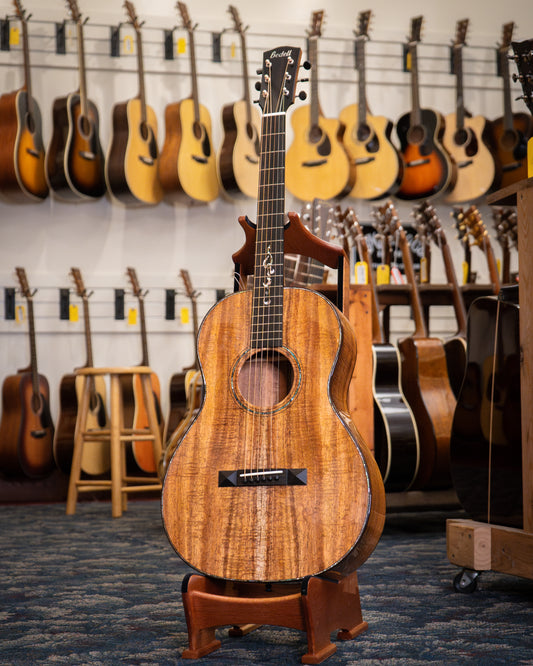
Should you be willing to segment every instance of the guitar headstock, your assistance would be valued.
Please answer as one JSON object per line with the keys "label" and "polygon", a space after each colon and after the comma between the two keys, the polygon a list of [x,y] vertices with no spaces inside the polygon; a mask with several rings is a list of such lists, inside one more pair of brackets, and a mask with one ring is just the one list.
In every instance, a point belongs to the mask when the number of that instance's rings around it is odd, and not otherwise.
{"label": "guitar headstock", "polygon": [[446,238],[435,208],[427,201],[424,201],[413,208],[413,214],[418,237],[424,242],[427,240],[433,241],[439,247],[446,243]]}
{"label": "guitar headstock", "polygon": [[[454,207],[453,216],[456,221],[454,225],[458,232],[459,237],[464,244],[482,246],[485,244],[488,238],[488,233],[486,229],[480,213],[475,205],[471,205],[465,212],[462,207]],[[469,242],[470,235],[472,238],[472,242]]]}
{"label": "guitar headstock", "polygon": [[321,36],[322,31],[322,27],[325,14],[324,10],[321,10],[312,12],[310,27],[307,33],[309,38],[316,38]]}
{"label": "guitar headstock", "polygon": [[301,55],[301,49],[287,46],[278,48],[264,52],[263,57],[262,75],[261,79],[259,104],[264,114],[283,113],[294,103],[296,86]]}
{"label": "guitar headstock", "polygon": [[496,237],[502,248],[506,249],[518,245],[518,226],[516,209],[499,207],[494,206],[492,210],[494,224],[494,228],[496,232]]}
{"label": "guitar headstock", "polygon": [[31,299],[33,295],[29,287],[26,274],[25,269],[21,267],[16,267],[15,271],[19,282],[22,294],[28,299]]}
{"label": "guitar headstock", "polygon": [[499,44],[499,49],[500,53],[506,54],[511,44],[514,27],[514,22],[509,22],[504,24],[502,30],[502,38],[500,46]]}
{"label": "guitar headstock", "polygon": [[187,6],[184,2],[178,0],[176,6],[180,14],[182,20],[182,24],[183,28],[187,30],[189,34],[193,32],[196,28],[198,24],[193,24],[190,18]]}
{"label": "guitar headstock", "polygon": [[25,24],[29,19],[31,15],[27,15],[26,11],[24,9],[20,0],[13,0],[13,3],[15,7],[16,14],[21,23]]}
{"label": "guitar headstock", "polygon": [[79,268],[72,267],[70,273],[73,279],[76,288],[76,292],[79,297],[84,298],[87,296],[86,291],[81,274],[81,272]]}
{"label": "guitar headstock", "polygon": [[233,19],[235,29],[241,36],[245,33],[248,28],[243,26],[238,10],[235,6],[229,4],[228,11]]}
{"label": "guitar headstock", "polygon": [[464,46],[466,42],[466,37],[468,29],[469,23],[469,19],[458,20],[456,26],[456,31],[455,40],[453,45],[456,49]]}
{"label": "guitar headstock", "polygon": [[72,20],[77,23],[81,22],[82,17],[78,7],[77,1],[75,0],[67,0],[67,4],[69,8]]}
{"label": "guitar headstock", "polygon": [[135,8],[132,2],[128,0],[125,0],[124,7],[128,16],[129,21],[137,33],[139,32],[142,26],[142,23],[140,23],[136,14]]}
{"label": "guitar headstock", "polygon": [[140,300],[145,296],[141,289],[138,280],[135,269],[131,267],[127,267],[127,273],[128,277],[132,286],[133,294]]}
{"label": "guitar headstock", "polygon": [[356,36],[357,39],[368,40],[369,38],[369,29],[372,16],[371,10],[367,10],[359,13],[357,25]]}
{"label": "guitar headstock", "polygon": [[373,208],[371,213],[374,219],[373,225],[377,232],[378,237],[386,240],[393,235],[401,228],[401,223],[397,212],[392,202],[388,201],[384,204]]}
{"label": "guitar headstock", "polygon": [[409,46],[414,46],[421,41],[421,34],[423,22],[423,16],[419,16],[411,18],[411,27],[410,34],[408,40]]}
{"label": "guitar headstock", "polygon": [[520,81],[522,88],[523,94],[519,99],[523,99],[529,111],[533,114],[533,39],[529,39],[521,42],[512,42],[514,57],[518,70],[518,74],[515,73],[512,75],[513,81]]}
{"label": "guitar headstock", "polygon": [[186,269],[180,269],[180,275],[183,281],[185,288],[187,296],[191,301],[193,303],[195,303],[199,294],[193,288],[189,273]]}

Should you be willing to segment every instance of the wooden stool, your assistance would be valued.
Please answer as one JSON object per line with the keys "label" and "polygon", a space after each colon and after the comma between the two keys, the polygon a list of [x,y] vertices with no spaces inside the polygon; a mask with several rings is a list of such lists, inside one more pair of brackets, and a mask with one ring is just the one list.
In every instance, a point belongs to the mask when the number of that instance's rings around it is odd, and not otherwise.
{"label": "wooden stool", "polygon": [[[155,461],[160,460],[162,449],[161,438],[155,403],[150,377],[152,370],[146,366],[115,368],[99,368],[87,367],[78,369],[75,373],[83,378],[83,382],[76,423],[73,456],[66,505],[66,513],[72,516],[75,512],[78,493],[106,489],[111,489],[112,517],[120,517],[127,508],[127,493],[160,490],[162,486],[158,476],[145,476],[133,477],[127,476],[124,443],[143,440],[152,442]],[[90,400],[89,377],[110,375],[110,428],[86,430],[86,426]],[[121,385],[121,377],[130,376],[132,382],[137,374],[140,378],[149,426],[145,429],[125,428]],[[110,443],[111,479],[80,480],[83,447],[86,441],[106,440]]]}

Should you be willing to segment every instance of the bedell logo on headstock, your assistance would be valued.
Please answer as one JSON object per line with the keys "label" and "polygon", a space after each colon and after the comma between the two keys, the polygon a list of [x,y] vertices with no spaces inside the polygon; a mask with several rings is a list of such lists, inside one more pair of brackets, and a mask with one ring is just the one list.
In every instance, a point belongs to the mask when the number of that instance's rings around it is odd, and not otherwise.
{"label": "bedell logo on headstock", "polygon": [[278,53],[275,49],[270,56],[271,58],[282,57],[291,57],[292,53],[292,49],[290,49]]}

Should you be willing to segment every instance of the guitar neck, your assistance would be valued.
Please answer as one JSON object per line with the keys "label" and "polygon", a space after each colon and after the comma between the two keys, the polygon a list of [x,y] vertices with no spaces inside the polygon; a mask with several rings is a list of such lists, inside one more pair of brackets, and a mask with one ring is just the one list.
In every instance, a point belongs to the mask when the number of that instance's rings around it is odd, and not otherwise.
{"label": "guitar neck", "polygon": [[30,62],[29,43],[29,39],[27,25],[27,20],[22,20],[23,51],[24,73],[24,87],[27,93],[27,97],[28,111],[30,115],[33,111],[33,103],[31,81]]}
{"label": "guitar neck", "polygon": [[192,85],[192,95],[194,110],[195,122],[198,123],[200,119],[199,101],[198,90],[197,77],[196,58],[195,54],[194,31],[190,29],[189,33],[190,49],[191,77]]}
{"label": "guitar neck", "polygon": [[80,98],[81,114],[83,117],[87,117],[87,102],[86,81],[85,58],[83,28],[83,23],[80,18],[77,22],[78,59],[79,75],[80,78],[79,83],[79,90]]}
{"label": "guitar neck", "polygon": [[34,316],[33,301],[32,297],[27,296],[27,301],[28,314],[29,330],[30,354],[30,364],[32,379],[32,387],[34,395],[39,395],[39,385],[37,361]]}
{"label": "guitar neck", "polygon": [[137,29],[136,33],[137,45],[137,60],[139,84],[139,93],[141,117],[141,123],[146,123],[147,119],[146,104],[144,71],[143,58],[143,51],[141,30]]}
{"label": "guitar neck", "polygon": [[456,127],[459,131],[464,128],[465,113],[464,96],[463,71],[463,61],[462,54],[463,50],[462,45],[458,46],[454,46],[453,54],[454,64],[454,68],[456,79]]}
{"label": "guitar neck", "polygon": [[488,234],[486,234],[483,239],[482,244],[482,249],[485,254],[487,262],[490,280],[493,286],[494,294],[498,294],[500,290],[501,286],[497,265],[492,246],[489,239]]}
{"label": "guitar neck", "polygon": [[312,65],[311,67],[310,82],[310,125],[312,128],[319,125],[320,108],[318,94],[318,36],[311,36],[309,39],[309,59]]}
{"label": "guitar neck", "polygon": [[90,326],[89,311],[88,298],[86,294],[84,294],[83,299],[84,325],[84,329],[86,348],[87,361],[86,362],[86,367],[94,367],[93,359],[92,344],[92,339]]}
{"label": "guitar neck", "polygon": [[508,57],[508,49],[506,48],[500,50],[499,54],[500,58],[500,69],[503,80],[503,94],[504,112],[503,117],[505,130],[513,130],[513,119],[511,97],[511,90]]}
{"label": "guitar neck", "polygon": [[371,296],[372,338],[374,344],[381,344],[385,342],[385,338],[381,324],[379,314],[379,301],[377,291],[376,283],[372,269],[372,262],[366,241],[361,230],[358,234],[355,241],[357,246],[359,257],[367,264],[368,282],[371,288]]}
{"label": "guitar neck", "polygon": [[145,366],[149,366],[149,358],[148,351],[147,334],[145,318],[144,299],[142,296],[138,296],[139,306],[139,314],[141,335],[142,353],[142,359],[140,365]]}
{"label": "guitar neck", "polygon": [[399,235],[399,242],[407,280],[411,287],[411,304],[415,326],[415,331],[412,338],[428,338],[428,333],[426,323],[423,313],[423,309],[419,290],[416,278],[412,260],[410,247],[403,227],[400,224],[397,228]]}
{"label": "guitar neck", "polygon": [[467,319],[467,314],[462,295],[457,279],[453,264],[450,248],[447,242],[442,242],[441,247],[445,269],[447,280],[452,287],[452,300],[458,328],[457,334],[462,337],[466,337]]}
{"label": "guitar neck", "polygon": [[358,78],[358,122],[360,126],[366,124],[367,107],[366,94],[366,62],[365,45],[366,41],[365,37],[358,37],[356,41],[356,63],[359,75]]}
{"label": "guitar neck", "polygon": [[245,33],[241,32],[240,36],[241,42],[242,64],[243,88],[244,86],[243,95],[243,99],[246,104],[246,109],[247,123],[251,124],[252,119],[251,110],[251,105],[249,85],[248,66]]}
{"label": "guitar neck", "polygon": [[412,127],[421,125],[421,112],[419,94],[418,64],[417,53],[417,43],[411,45],[410,43],[408,51],[410,55],[411,67],[411,88],[412,108],[410,117]]}

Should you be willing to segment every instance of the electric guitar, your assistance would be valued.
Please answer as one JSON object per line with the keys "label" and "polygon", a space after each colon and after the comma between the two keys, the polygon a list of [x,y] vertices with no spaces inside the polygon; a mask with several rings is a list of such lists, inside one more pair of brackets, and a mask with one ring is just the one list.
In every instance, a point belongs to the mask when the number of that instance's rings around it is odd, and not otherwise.
{"label": "electric guitar", "polygon": [[446,192],[455,183],[455,166],[441,142],[444,129],[444,122],[440,113],[433,110],[421,107],[419,97],[418,63],[417,46],[421,40],[422,16],[412,18],[410,35],[406,48],[410,63],[412,107],[411,111],[401,116],[396,125],[396,129],[400,145],[400,154],[403,165],[403,173],[401,183],[396,195],[400,199],[410,200],[428,198]]}
{"label": "electric guitar", "polygon": [[26,368],[19,370],[16,375],[10,375],[5,378],[2,387],[2,415],[0,423],[0,469],[5,476],[14,477],[23,476],[36,479],[48,476],[54,468],[53,447],[54,427],[50,412],[50,394],[48,381],[45,376],[38,372],[33,304],[34,291],[30,290],[24,268],[17,267],[16,271],[21,290],[27,302],[30,348],[30,365]]}
{"label": "electric guitar", "polygon": [[297,198],[304,201],[310,201],[316,198],[328,200],[345,196],[350,192],[354,184],[353,174],[351,170],[348,156],[342,143],[344,127],[337,119],[326,119],[321,110],[318,97],[318,39],[321,35],[324,11],[312,12],[311,25],[308,32],[309,60],[311,64],[311,81],[310,104],[296,109],[292,114],[291,121],[294,133],[294,139],[287,152],[286,163],[286,188]]}
{"label": "electric guitar", "polygon": [[165,141],[162,148],[159,167],[161,183],[167,200],[173,201],[208,203],[216,199],[219,193],[219,186],[216,167],[216,157],[213,149],[211,119],[208,109],[199,103],[194,36],[196,25],[192,24],[187,7],[184,2],[178,2],[177,7],[181,15],[183,26],[188,32],[190,52],[192,87],[192,92],[190,97],[180,102],[167,105],[165,112],[165,124],[166,130]]}
{"label": "electric guitar", "polygon": [[24,86],[18,90],[0,96],[0,193],[10,200],[17,202],[42,201],[48,196],[49,190],[45,176],[45,153],[42,136],[42,121],[39,107],[32,95],[28,29],[27,25],[29,18],[19,0],[14,0],[17,15],[21,23],[24,61]]}
{"label": "electric guitar", "polygon": [[259,136],[260,132],[260,116],[257,110],[251,104],[249,88],[247,55],[245,34],[247,29],[243,27],[238,11],[234,6],[230,5],[228,10],[232,17],[235,29],[240,35],[242,62],[242,72],[244,88],[243,98],[232,104],[225,105],[222,110],[222,122],[224,134],[223,141],[217,157],[217,167],[220,181],[224,192],[231,198],[237,198],[243,195],[252,198],[256,198],[258,177],[260,144]]}
{"label": "electric guitar", "polygon": [[393,126],[391,121],[383,116],[373,116],[367,111],[365,45],[369,38],[369,28],[372,12],[366,11],[359,14],[356,36],[356,68],[359,74],[358,85],[358,104],[353,104],[344,108],[339,115],[339,120],[345,127],[343,143],[350,160],[351,174],[355,184],[349,194],[350,197],[371,200],[378,199],[394,193],[398,187],[402,174],[402,166],[397,150],[390,140]]}
{"label": "electric guitar", "polygon": [[447,115],[445,119],[445,129],[442,141],[444,146],[455,162],[457,167],[456,181],[452,189],[446,196],[446,202],[457,203],[478,199],[489,191],[497,175],[495,160],[487,143],[487,134],[489,130],[489,124],[486,118],[480,115],[474,117],[465,109],[464,98],[463,73],[463,49],[465,45],[469,19],[457,21],[455,40],[452,49],[452,67],[456,80],[456,111]]}
{"label": "electric guitar", "polygon": [[127,205],[158,204],[162,199],[163,193],[158,173],[159,153],[157,142],[157,120],[154,110],[146,102],[141,28],[132,3],[126,0],[124,6],[130,22],[136,32],[138,78],[139,78],[139,93],[134,99],[113,106],[111,137],[105,164],[105,176],[108,190],[112,196],[120,202]]}
{"label": "electric guitar", "polygon": [[104,171],[104,156],[99,137],[99,115],[95,105],[87,96],[83,29],[84,22],[75,0],[68,0],[72,20],[76,23],[80,82],[79,89],[66,97],[58,98],[53,102],[53,132],[46,156],[46,176],[51,189],[58,198],[70,201],[85,199],[96,199],[103,196],[106,190]]}
{"label": "electric guitar", "polygon": [[[297,580],[332,569],[342,573],[355,570],[371,553],[381,533],[384,516],[384,491],[377,464],[348,417],[347,392],[355,361],[355,338],[348,321],[325,296],[311,290],[284,288],[283,260],[285,217],[285,112],[293,102],[301,51],[297,47],[283,46],[264,53],[261,84],[262,125],[253,290],[239,291],[217,302],[203,320],[198,337],[198,357],[207,390],[199,412],[171,458],[163,484],[162,513],[167,536],[180,556],[193,567],[209,576],[232,580],[264,582]],[[240,225],[249,226],[243,217]]]}

